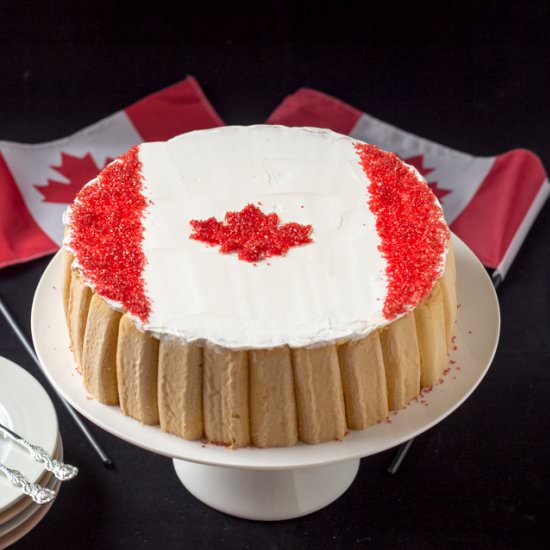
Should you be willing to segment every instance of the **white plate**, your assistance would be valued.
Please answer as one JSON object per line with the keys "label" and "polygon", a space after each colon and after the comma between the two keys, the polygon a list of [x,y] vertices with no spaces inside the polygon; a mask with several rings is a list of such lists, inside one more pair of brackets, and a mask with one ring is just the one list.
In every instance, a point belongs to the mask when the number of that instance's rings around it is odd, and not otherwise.
{"label": "white plate", "polygon": [[54,257],[44,273],[35,293],[31,321],[34,342],[37,353],[51,382],[68,401],[87,418],[110,433],[143,448],[168,456],[204,464],[256,469],[274,470],[324,465],[373,454],[395,446],[425,431],[455,410],[472,392],[484,376],[493,358],[498,340],[500,324],[499,309],[495,292],[486,271],[471,251],[459,239],[454,238],[457,259],[458,299],[461,306],[458,311],[456,338],[457,350],[451,354],[451,360],[456,362],[442,384],[437,386],[425,398],[426,405],[420,402],[413,403],[406,409],[391,417],[391,423],[383,423],[362,431],[353,431],[343,440],[314,445],[299,444],[293,447],[262,449],[250,448],[234,450],[198,442],[187,441],[161,431],[158,427],[146,426],[122,414],[118,407],[102,405],[87,396],[69,349],[69,341],[62,304],[62,260],[59,254]]}
{"label": "white plate", "polygon": [[[14,542],[30,531],[43,518],[45,514],[51,507],[55,501],[55,499],[49,503],[44,505],[32,502],[15,516],[9,520],[0,525],[0,549]],[[61,484],[53,475],[45,485],[48,488],[53,490],[58,494]],[[63,460],[63,448],[61,438],[59,438],[59,448],[57,459]],[[9,540],[8,544],[5,542]]]}
{"label": "white plate", "polygon": [[[0,550],[2,550],[13,544],[31,531],[45,516],[55,502],[55,498],[54,500],[45,505],[33,504],[16,517],[12,519],[9,523],[0,527]],[[47,485],[47,487],[59,493],[61,482],[53,477]]]}
{"label": "white plate", "polygon": [[[12,506],[0,513],[0,534],[4,525],[13,518],[14,518],[29,506],[33,504],[32,498],[25,496],[23,498],[16,501]],[[45,470],[43,474],[37,482],[41,485],[46,486],[49,484],[53,476],[52,473]],[[59,435],[55,453],[53,457],[59,460],[61,456],[62,443]]]}
{"label": "white plate", "polygon": [[[47,504],[41,506],[23,523],[5,535],[0,537],[0,550],[2,550],[10,546],[27,534],[42,520],[53,505],[55,500]],[[56,480],[57,484],[49,487],[58,492],[60,487],[61,482]]]}
{"label": "white plate", "polygon": [[[9,428],[21,435],[34,444],[42,446],[50,454],[54,454],[56,450],[58,434],[58,426],[57,417],[52,403],[48,395],[36,379],[23,369],[14,363],[0,356],[0,421]],[[0,461],[7,466],[21,471],[31,482],[37,482],[45,472],[43,466],[30,459],[27,452],[17,444],[0,436]],[[20,492],[9,485],[4,476],[0,474],[0,513],[8,509],[23,497]]]}

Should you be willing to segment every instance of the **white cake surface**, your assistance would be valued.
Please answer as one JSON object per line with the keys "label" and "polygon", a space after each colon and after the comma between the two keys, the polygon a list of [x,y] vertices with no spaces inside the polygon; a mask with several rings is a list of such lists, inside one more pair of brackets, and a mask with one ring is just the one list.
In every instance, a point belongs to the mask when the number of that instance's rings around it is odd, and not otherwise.
{"label": "white cake surface", "polygon": [[[369,207],[368,180],[354,146],[356,140],[327,130],[273,126],[230,126],[184,134],[166,142],[145,143],[139,146],[143,192],[148,202],[142,221],[144,229],[142,247],[147,261],[142,275],[151,310],[146,321],[135,320],[140,327],[160,337],[176,337],[188,342],[199,341],[234,349],[269,348],[285,345],[303,347],[360,337],[389,322],[382,313],[387,290],[386,261],[379,250],[380,240],[375,227],[376,219]],[[312,225],[312,243],[290,249],[285,256],[275,256],[253,263],[239,260],[236,253],[221,254],[219,248],[191,239],[191,220],[213,217],[222,220],[227,211],[239,211],[248,204],[255,204],[265,213],[277,212],[281,224],[292,222]]]}

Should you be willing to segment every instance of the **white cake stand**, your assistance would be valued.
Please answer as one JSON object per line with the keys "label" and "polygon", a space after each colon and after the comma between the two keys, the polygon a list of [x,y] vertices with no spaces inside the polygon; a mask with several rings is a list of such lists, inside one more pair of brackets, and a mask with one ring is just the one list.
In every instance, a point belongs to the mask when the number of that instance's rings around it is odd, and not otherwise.
{"label": "white cake stand", "polygon": [[451,356],[450,372],[444,377],[444,383],[434,387],[430,393],[404,410],[390,417],[391,422],[384,422],[363,431],[352,431],[344,440],[315,445],[300,444],[287,448],[256,449],[252,448],[233,450],[219,446],[188,441],[163,432],[157,427],[146,426],[122,414],[118,407],[106,406],[88,398],[70,352],[61,296],[62,264],[60,256],[55,256],[44,273],[35,293],[31,319],[33,339],[37,353],[52,384],[76,410],[105,430],[135,445],[172,458],[177,475],[186,488],[199,499],[213,508],[235,516],[257,520],[281,520],[305,515],[326,506],[337,498],[349,487],[356,475],[360,458],[391,448],[427,430],[455,410],[473,391],[485,374],[495,353],[500,327],[499,308],[495,292],[486,271],[466,245],[455,238],[459,306],[456,333],[456,349]]}

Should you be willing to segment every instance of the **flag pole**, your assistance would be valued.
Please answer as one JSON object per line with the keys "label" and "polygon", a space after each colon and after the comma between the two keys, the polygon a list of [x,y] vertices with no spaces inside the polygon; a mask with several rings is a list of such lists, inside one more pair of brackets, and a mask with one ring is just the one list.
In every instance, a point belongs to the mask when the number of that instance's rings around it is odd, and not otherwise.
{"label": "flag pole", "polygon": [[[113,467],[113,462],[95,438],[81,418],[50,383],[50,386],[58,397],[65,408],[77,425],[77,426],[100,458],[105,467]],[[43,368],[33,348],[23,332],[5,305],[0,295],[0,311],[15,334],[38,368],[43,372]]]}
{"label": "flag pole", "polygon": [[[410,449],[413,443],[415,438],[412,438],[401,445],[395,455],[390,465],[387,470],[388,473],[392,475],[396,474],[398,470]],[[503,275],[496,271],[491,275],[491,280],[496,291],[501,283],[503,279]]]}

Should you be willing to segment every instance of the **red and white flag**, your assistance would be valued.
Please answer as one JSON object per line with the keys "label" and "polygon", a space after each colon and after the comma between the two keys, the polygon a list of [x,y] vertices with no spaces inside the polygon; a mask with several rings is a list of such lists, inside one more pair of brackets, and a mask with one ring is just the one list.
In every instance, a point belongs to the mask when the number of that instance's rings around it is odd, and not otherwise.
{"label": "red and white flag", "polygon": [[286,98],[267,120],[271,124],[323,127],[369,142],[396,153],[404,160],[415,167],[424,176],[442,204],[446,219],[454,233],[466,242],[486,267],[495,268],[495,275],[504,278],[524,239],[550,192],[550,184],[540,159],[528,150],[517,149],[492,157],[477,157],[448,148],[399,129],[358,110],[332,97],[311,89],[301,89]]}
{"label": "red and white flag", "polygon": [[116,113],[68,137],[50,142],[34,145],[0,141],[0,267],[32,259],[56,251],[61,243],[63,236],[62,213],[82,186],[94,177],[111,160],[129,149],[133,145],[146,141],[165,140],[183,132],[223,125],[222,121],[208,101],[194,78],[188,77],[182,81],[151,95]]}

